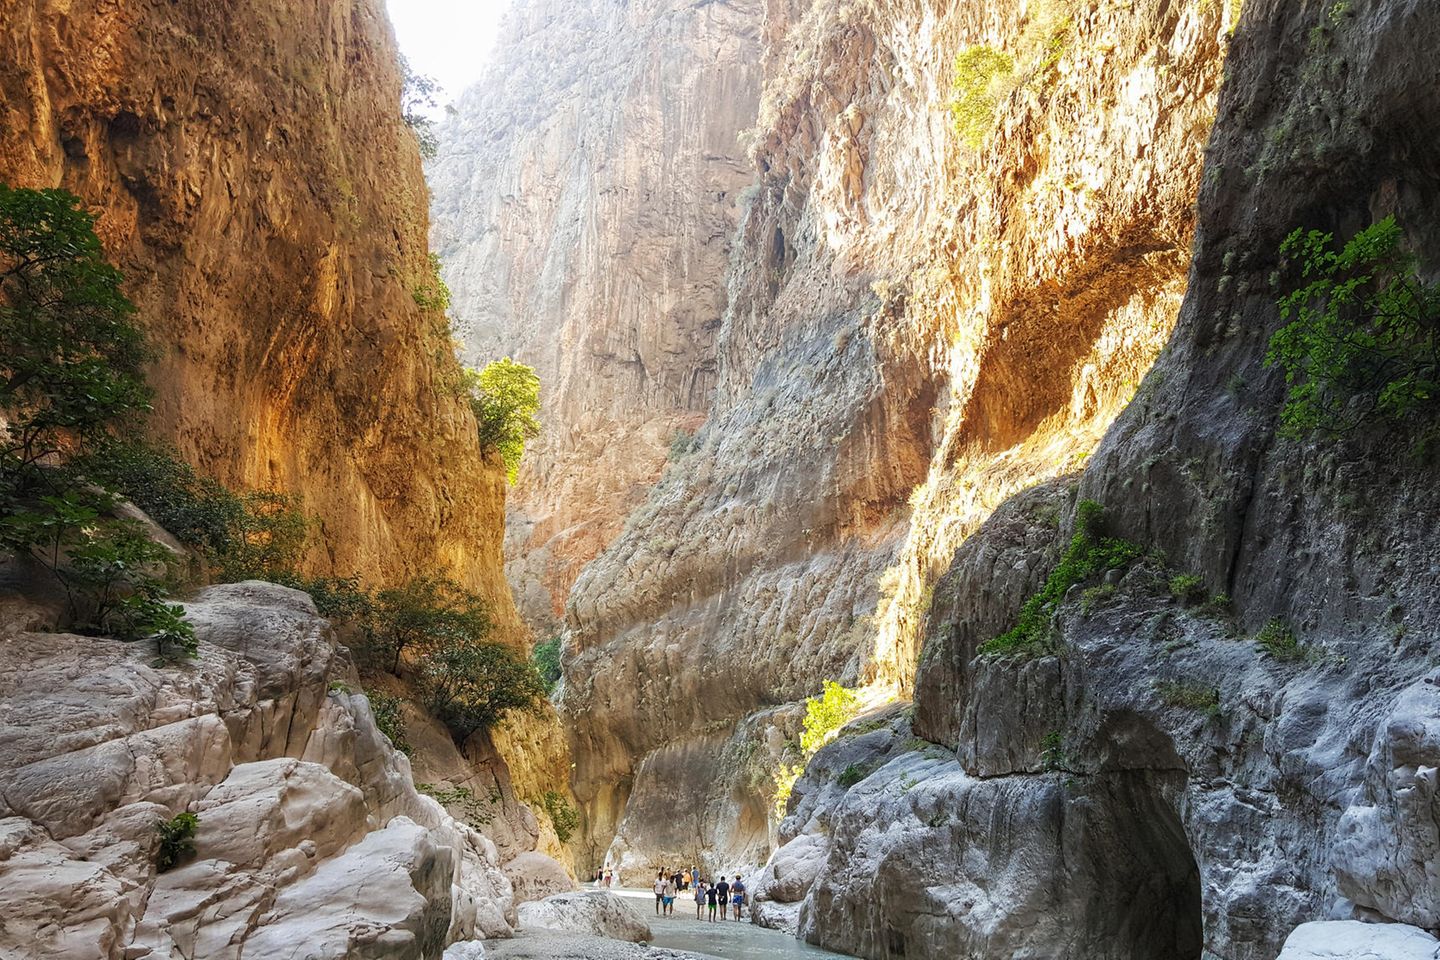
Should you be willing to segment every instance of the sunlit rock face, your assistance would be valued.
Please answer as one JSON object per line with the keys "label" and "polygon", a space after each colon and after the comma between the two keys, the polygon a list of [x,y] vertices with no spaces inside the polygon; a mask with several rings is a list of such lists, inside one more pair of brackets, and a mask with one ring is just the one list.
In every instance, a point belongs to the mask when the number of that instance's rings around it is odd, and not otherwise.
{"label": "sunlit rock face", "polygon": [[703,421],[715,383],[715,336],[726,305],[725,266],[741,191],[752,177],[737,135],[753,123],[759,89],[759,0],[719,3],[544,0],[515,6],[506,23],[485,79],[461,98],[428,171],[433,192],[433,241],[454,294],[454,313],[467,358],[478,365],[508,354],[536,367],[541,377],[544,431],[530,448],[511,499],[507,553],[516,597],[527,620],[539,631],[553,632],[579,569],[608,545],[659,474],[676,431],[692,431]]}
{"label": "sunlit rock face", "polygon": [[[1281,325],[1276,288],[1300,280],[1301,268],[1278,255],[1284,237],[1300,226],[1348,235],[1392,213],[1428,278],[1440,261],[1437,63],[1416,53],[1440,42],[1440,9],[1408,0],[1338,5],[1248,0],[1234,36],[1199,195],[1194,260],[1177,327],[1146,381],[1080,473],[1014,495],[956,550],[927,607],[909,739],[853,728],[817,754],[795,791],[767,884],[822,847],[826,860],[802,897],[782,884],[765,913],[796,922],[807,939],[864,956],[1018,956],[1132,958],[1406,957],[1432,954],[1440,907],[1436,868],[1440,723],[1435,545],[1440,513],[1432,456],[1406,428],[1369,428],[1339,440],[1278,435],[1284,375],[1264,362],[1270,337]],[[1055,655],[993,659],[980,647],[1007,630],[1065,552],[1075,502],[1085,497],[1105,505],[1107,532],[1143,547],[1145,559],[1071,591],[1053,609]],[[1263,650],[1257,638],[1272,620],[1298,638],[1295,650]],[[1177,598],[1171,578],[1183,572],[1201,579],[1205,603]],[[844,758],[863,774],[845,788],[837,764]]]}
{"label": "sunlit rock face", "polygon": [[275,487],[299,494],[319,523],[309,564],[314,570],[386,579],[442,568],[490,595],[502,625],[517,628],[500,567],[503,476],[481,460],[468,407],[455,394],[447,335],[438,316],[421,310],[412,296],[428,270],[426,193],[415,140],[399,118],[400,81],[393,38],[379,1],[294,3],[264,0],[224,11],[204,2],[125,4],[25,0],[7,5],[0,26],[0,179],[18,186],[67,188],[99,215],[98,229],[159,352],[149,377],[158,394],[150,429],[220,480],[243,487]]}
{"label": "sunlit rock face", "polygon": [[[764,859],[772,775],[799,716],[792,703],[833,678],[902,694],[910,690],[922,612],[952,551],[1006,495],[1079,466],[1150,367],[1172,328],[1185,284],[1203,154],[1228,43],[1228,5],[1199,1],[1119,6],[826,3],[769,6],[763,25],[766,75],[757,124],[748,136],[757,182],[747,191],[728,273],[729,304],[717,340],[716,390],[695,450],[671,465],[613,545],[582,572],[571,595],[563,712],[574,723],[575,788],[588,808],[596,858],[614,835],[613,859],[633,868],[693,857],[702,843],[716,849],[714,870]],[[948,109],[956,55],[982,45],[1007,53],[1013,63],[973,145],[958,133]],[[700,811],[704,827],[681,838],[655,820],[664,807]]]}

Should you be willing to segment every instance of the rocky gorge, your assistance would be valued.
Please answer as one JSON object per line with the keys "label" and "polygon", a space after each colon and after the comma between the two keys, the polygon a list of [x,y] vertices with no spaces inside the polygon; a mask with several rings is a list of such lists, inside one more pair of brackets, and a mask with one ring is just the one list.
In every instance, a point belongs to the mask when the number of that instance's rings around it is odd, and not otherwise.
{"label": "rocky gorge", "polygon": [[[1440,912],[1433,900],[1435,727],[1434,518],[1425,439],[1379,431],[1336,441],[1284,431],[1285,374],[1267,359],[1290,269],[1280,246],[1297,227],[1348,236],[1393,215],[1425,278],[1433,276],[1434,149],[1427,116],[1436,70],[1422,51],[1440,23],[1420,2],[967,3],[816,2],[625,8],[629,43],[601,74],[564,44],[606,7],[533,6],[504,56],[577,81],[560,99],[608,104],[588,122],[540,113],[534,86],[504,87],[499,69],[484,93],[462,102],[434,164],[438,211],[471,210],[440,228],[472,347],[543,364],[572,345],[688,343],[697,354],[595,349],[635,379],[553,377],[546,383],[556,445],[578,444],[577,408],[654,429],[650,387],[712,363],[714,388],[703,405],[670,405],[704,423],[666,456],[618,443],[634,474],[554,459],[526,481],[549,526],[521,505],[508,518],[512,588],[539,591],[524,615],[549,632],[566,592],[561,699],[588,842],[580,857],[634,875],[674,862],[756,867],[757,914],[822,945],[864,956],[1211,957],[1432,956]],[[686,216],[658,216],[633,192],[624,216],[604,215],[568,198],[713,129],[686,105],[689,76],[644,70],[685,17],[735,16],[760,55],[730,73],[759,106],[740,136],[754,171],[746,190],[692,194],[693,205],[732,216],[723,295],[703,336],[662,309],[606,313],[595,333],[581,316],[604,297],[544,299],[560,255],[581,257],[605,282],[631,269],[659,276],[700,256]],[[1002,654],[992,648],[1060,564],[1092,501],[1104,512],[1096,532],[1140,552],[1050,603],[1044,648]],[[797,748],[806,703],[828,678],[853,686],[871,711],[808,761]],[[612,481],[644,501],[598,537],[586,511],[618,504]],[[771,810],[784,770],[805,762],[778,823]],[[642,134],[658,86],[669,140]],[[483,275],[482,307],[467,313],[465,287]],[[566,557],[558,575],[555,550],[572,535],[587,545]],[[558,133],[580,122],[584,154]],[[633,492],[647,462],[654,486]]]}
{"label": "rocky gorge", "polygon": [[[619,897],[571,889],[598,867],[643,887],[663,865],[746,876],[753,920],[848,956],[1097,960],[1418,960],[1440,956],[1440,571],[1434,446],[1440,307],[1437,227],[1440,10],[1427,0],[531,0],[510,10],[484,80],[457,100],[426,166],[399,109],[403,69],[377,0],[247,4],[19,1],[0,9],[0,183],[68,189],[89,214],[153,347],[148,432],[209,477],[244,491],[285,491],[314,520],[291,587],[257,580],[175,586],[195,657],[64,620],[62,597],[23,550],[0,557],[0,958],[677,957]],[[558,637],[561,680],[549,700],[458,734],[419,703],[426,667],[395,647],[390,669],[361,676],[368,637],[326,591],[429,583],[434,575],[474,593],[488,635],[511,653]],[[453,351],[474,366],[510,355],[540,374],[541,423],[510,489]],[[1296,414],[1297,395],[1329,369],[1313,404],[1357,380],[1336,428]],[[1297,318],[1331,323],[1296,373],[1282,332]],[[153,542],[187,560],[188,547],[125,504]]]}

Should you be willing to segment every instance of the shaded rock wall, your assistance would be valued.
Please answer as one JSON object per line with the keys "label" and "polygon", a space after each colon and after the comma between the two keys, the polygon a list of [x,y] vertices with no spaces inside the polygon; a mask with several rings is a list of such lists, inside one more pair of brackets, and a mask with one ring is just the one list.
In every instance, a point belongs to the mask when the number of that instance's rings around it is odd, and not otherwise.
{"label": "shaded rock wall", "polygon": [[579,569],[609,544],[660,472],[675,433],[702,423],[716,378],[714,337],[726,304],[724,269],[740,194],[751,174],[736,135],[753,121],[759,86],[759,0],[698,4],[674,0],[546,2],[519,4],[508,16],[486,77],[459,100],[456,115],[442,128],[440,153],[427,169],[434,194],[434,245],[444,262],[467,360],[478,365],[508,354],[536,367],[541,377],[544,432],[530,447],[511,501],[508,549],[511,582],[526,620],[538,631],[554,631]]}
{"label": "shaded rock wall", "polygon": [[518,629],[500,567],[504,477],[480,459],[469,409],[446,386],[455,370],[442,318],[420,310],[411,295],[427,271],[427,200],[417,149],[399,114],[400,79],[392,33],[377,0],[263,0],[238,11],[204,0],[126,4],[27,0],[7,4],[0,25],[0,179],[19,186],[64,186],[100,216],[98,230],[161,354],[150,372],[158,396],[151,429],[209,474],[239,487],[276,487],[299,494],[320,525],[308,566],[380,581],[439,567],[488,593],[507,629]]}
{"label": "shaded rock wall", "polygon": [[[702,806],[715,868],[760,862],[772,840],[765,821],[775,770],[797,732],[799,708],[780,706],[817,692],[826,677],[907,693],[929,593],[957,544],[1008,494],[1079,465],[1131,394],[1168,335],[1184,288],[1202,156],[1227,43],[1228,7],[1215,3],[993,6],[828,2],[766,9],[766,83],[750,146],[758,183],[746,200],[729,270],[729,305],[718,336],[716,394],[694,451],[670,466],[617,541],[582,572],[570,597],[563,713],[574,726],[575,788],[589,812],[596,857],[614,835],[613,859],[637,870],[697,853],[655,841],[667,830],[628,800],[677,790],[680,809]],[[981,150],[958,137],[948,111],[955,56],[979,43],[1010,51],[1015,61]],[[661,757],[674,750],[708,751],[715,776],[675,776]],[[671,779],[655,788],[646,778],[669,768]]]}
{"label": "shaded rock wall", "polygon": [[[856,735],[828,750],[856,752],[871,774],[846,791],[821,751],[781,832],[780,864],[826,849],[826,863],[802,899],[782,889],[776,903],[801,902],[796,922],[807,939],[868,955],[1217,956],[1228,960],[1431,951],[1440,909],[1432,863],[1437,821],[1432,771],[1440,764],[1440,639],[1433,626],[1440,586],[1431,551],[1440,511],[1427,456],[1410,435],[1371,430],[1337,443],[1285,440],[1275,433],[1284,384],[1262,359],[1279,321],[1273,283],[1288,276],[1276,250],[1297,225],[1349,233],[1393,213],[1430,276],[1440,253],[1432,212],[1440,185],[1432,120],[1438,68],[1421,52],[1440,35],[1440,17],[1430,5],[1398,0],[1335,5],[1248,0],[1235,39],[1199,199],[1199,226],[1186,299],[1171,343],[1076,483],[1043,485],[1012,499],[960,548],[935,591],[914,689],[914,749],[901,759]],[[1105,503],[1110,531],[1156,551],[1096,595],[1069,594],[1055,615],[1061,655],[1002,661],[977,656],[978,645],[1005,630],[1060,556],[1076,498]],[[1170,593],[1168,578],[1189,571],[1231,602],[1187,607]],[[1262,651],[1252,638],[1273,617],[1294,629],[1302,647],[1287,659]],[[1187,936],[1166,950],[1135,939],[1142,926],[1160,923]],[[1114,813],[1148,831],[1111,829],[1103,818]],[[1193,866],[1194,876],[1165,893],[1155,878],[1179,878]],[[1148,874],[1113,870],[1128,860],[1150,865]],[[979,801],[997,790],[1008,794],[1001,806]]]}

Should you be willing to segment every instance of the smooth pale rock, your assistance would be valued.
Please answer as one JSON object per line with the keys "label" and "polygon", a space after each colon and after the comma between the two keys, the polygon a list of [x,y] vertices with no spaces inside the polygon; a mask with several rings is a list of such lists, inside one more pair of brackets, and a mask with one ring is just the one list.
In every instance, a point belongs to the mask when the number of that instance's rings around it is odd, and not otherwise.
{"label": "smooth pale rock", "polygon": [[343,854],[322,863],[309,877],[280,891],[271,908],[258,918],[256,931],[247,939],[246,955],[281,960],[328,960],[372,954],[392,960],[428,960],[440,953],[446,943],[450,922],[450,890],[454,851],[437,843],[428,831],[406,818],[397,816],[385,829],[369,834]]}
{"label": "smooth pale rock", "polygon": [[636,909],[619,896],[604,891],[584,891],[554,895],[539,901],[520,904],[517,908],[521,929],[540,929],[638,942],[651,940],[652,935],[649,925]]}
{"label": "smooth pale rock", "polygon": [[285,757],[239,765],[196,806],[201,825],[195,836],[196,858],[222,860],[240,868],[260,868],[285,851],[304,847],[307,861],[335,856],[366,831],[366,809],[362,792],[321,766]]}
{"label": "smooth pale rock", "polygon": [[[330,695],[327,681],[348,671],[348,660],[306,596],[286,588],[255,582],[206,588],[189,604],[202,646],[197,662],[156,668],[135,644],[51,634],[6,635],[0,645],[0,879],[0,955],[46,958],[233,960],[238,957],[438,957],[447,941],[511,935],[515,918],[511,885],[500,869],[494,844],[415,791],[407,762],[380,734],[363,695]],[[199,816],[194,855],[164,874],[154,874],[158,822],[188,808]]]}
{"label": "smooth pale rock", "polygon": [[447,947],[443,955],[443,960],[485,960],[486,954],[483,942],[476,940],[474,941],[463,941],[454,943]]}
{"label": "smooth pale rock", "polygon": [[503,868],[505,876],[510,880],[517,903],[540,900],[555,894],[574,891],[578,888],[563,865],[554,859],[538,852],[529,852],[520,855],[506,863]]}
{"label": "smooth pale rock", "polygon": [[757,901],[772,900],[781,903],[796,903],[803,899],[824,867],[829,853],[829,841],[821,834],[802,834],[777,850],[760,874],[754,894]]}
{"label": "smooth pale rock", "polygon": [[1434,960],[1440,956],[1440,940],[1421,929],[1403,924],[1375,924],[1356,921],[1320,921],[1301,924],[1287,939],[1277,960]]}

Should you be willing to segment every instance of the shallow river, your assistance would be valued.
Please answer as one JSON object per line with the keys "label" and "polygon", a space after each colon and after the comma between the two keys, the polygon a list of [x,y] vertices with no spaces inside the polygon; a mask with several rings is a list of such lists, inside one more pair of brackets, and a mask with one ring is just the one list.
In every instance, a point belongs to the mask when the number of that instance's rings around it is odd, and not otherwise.
{"label": "shallow river", "polygon": [[622,889],[615,892],[628,898],[650,924],[654,935],[652,946],[687,950],[729,960],[819,960],[846,956],[807,944],[781,932],[757,926],[747,920],[740,922],[730,920],[713,923],[695,920],[694,901],[683,896],[676,902],[674,915],[669,918],[656,917],[654,913],[654,894],[648,891]]}

